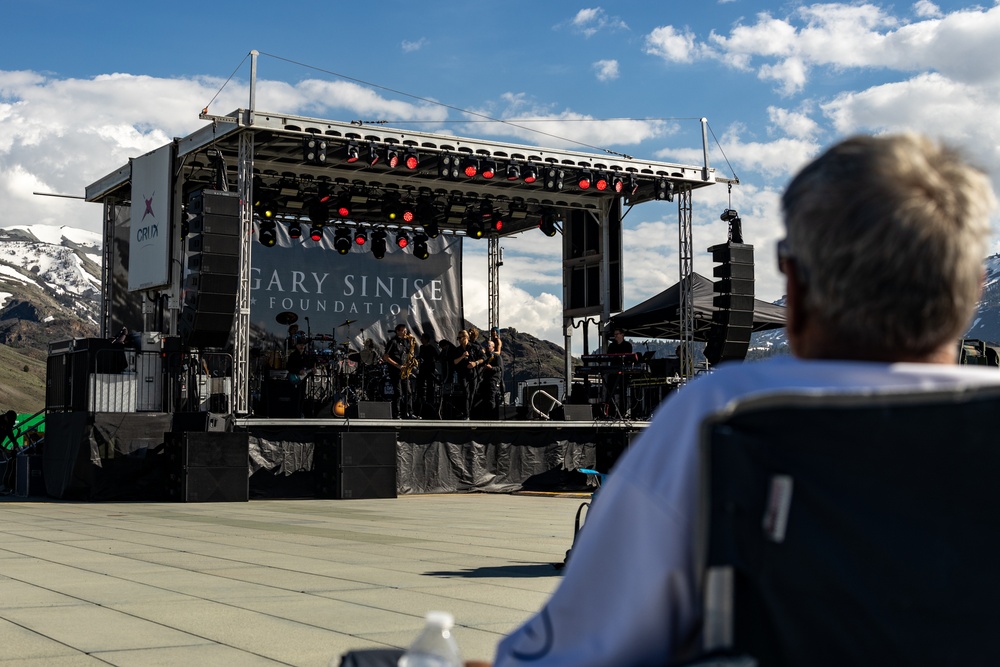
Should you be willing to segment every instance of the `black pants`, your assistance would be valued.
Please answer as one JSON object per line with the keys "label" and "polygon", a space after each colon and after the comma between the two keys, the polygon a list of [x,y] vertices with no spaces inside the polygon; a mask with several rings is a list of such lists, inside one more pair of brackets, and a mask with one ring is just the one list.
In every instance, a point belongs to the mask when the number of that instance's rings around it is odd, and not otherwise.
{"label": "black pants", "polygon": [[389,371],[390,378],[393,384],[394,393],[392,404],[393,418],[407,418],[412,416],[412,384],[410,378],[403,380],[400,370],[390,366]]}

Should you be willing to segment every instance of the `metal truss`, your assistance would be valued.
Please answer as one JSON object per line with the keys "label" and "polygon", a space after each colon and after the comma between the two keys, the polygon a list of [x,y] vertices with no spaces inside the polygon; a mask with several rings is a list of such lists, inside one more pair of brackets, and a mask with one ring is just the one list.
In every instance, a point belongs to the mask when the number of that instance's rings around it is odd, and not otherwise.
{"label": "metal truss", "polygon": [[488,329],[499,328],[499,268],[502,264],[502,255],[498,236],[492,235],[488,239]]}
{"label": "metal truss", "polygon": [[692,346],[694,338],[693,271],[692,199],[691,188],[683,185],[677,188],[676,194],[678,201],[679,260],[680,310],[679,308],[681,351],[680,358],[680,374],[685,380],[693,377],[693,367]]}
{"label": "metal truss", "polygon": [[238,160],[238,191],[240,195],[240,226],[241,234],[240,257],[240,267],[234,340],[234,412],[238,415],[247,415],[251,411],[249,391],[250,383],[249,355],[250,343],[250,292],[252,221],[252,198],[251,194],[253,171],[254,135],[250,132],[240,133]]}

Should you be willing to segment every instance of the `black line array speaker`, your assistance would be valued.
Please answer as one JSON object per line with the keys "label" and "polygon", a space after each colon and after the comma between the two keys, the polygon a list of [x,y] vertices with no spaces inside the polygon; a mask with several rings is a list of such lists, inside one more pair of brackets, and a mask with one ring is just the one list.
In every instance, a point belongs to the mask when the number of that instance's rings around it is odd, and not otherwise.
{"label": "black line array speaker", "polygon": [[240,233],[240,201],[237,193],[215,190],[201,190],[191,194],[186,211],[188,229],[186,274],[184,286],[184,301],[179,323],[180,334],[187,344],[196,347],[226,347],[236,314],[239,283],[241,238]]}
{"label": "black line array speaker", "polygon": [[324,498],[349,499],[395,498],[397,494],[396,432],[343,432],[331,439],[321,438],[316,441],[314,457],[314,472],[316,476],[317,496]]}
{"label": "black line array speaker", "polygon": [[715,308],[711,327],[704,353],[707,360],[712,365],[729,360],[742,360],[746,358],[753,329],[754,303],[754,257],[752,245],[728,242],[710,247],[714,262],[720,263],[713,270],[713,275],[718,279],[714,285],[715,294],[713,301]]}
{"label": "black line array speaker", "polygon": [[166,434],[165,440],[168,470],[168,497],[172,500],[182,502],[245,502],[249,500],[249,434],[245,432],[182,432]]}

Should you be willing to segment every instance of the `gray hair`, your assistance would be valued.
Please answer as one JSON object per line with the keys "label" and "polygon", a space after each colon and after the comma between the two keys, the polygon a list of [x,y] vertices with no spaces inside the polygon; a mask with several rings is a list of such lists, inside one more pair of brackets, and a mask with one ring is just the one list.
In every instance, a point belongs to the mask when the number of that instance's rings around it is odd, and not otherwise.
{"label": "gray hair", "polygon": [[806,288],[805,307],[846,343],[877,350],[923,354],[959,337],[968,324],[980,294],[990,214],[997,203],[986,174],[966,162],[955,150],[915,133],[880,137],[857,136],[838,143],[806,167],[792,181],[781,199],[787,228],[787,249]]}

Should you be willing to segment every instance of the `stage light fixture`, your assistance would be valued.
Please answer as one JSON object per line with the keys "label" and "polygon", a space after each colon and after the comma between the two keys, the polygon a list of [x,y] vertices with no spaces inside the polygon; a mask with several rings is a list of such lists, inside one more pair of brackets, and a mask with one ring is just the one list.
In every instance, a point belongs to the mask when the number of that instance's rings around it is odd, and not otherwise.
{"label": "stage light fixture", "polygon": [[302,233],[302,229],[301,222],[297,220],[294,220],[289,223],[289,234],[290,238],[295,239],[301,238]]}
{"label": "stage light fixture", "polygon": [[404,249],[408,247],[409,243],[409,238],[405,231],[399,230],[397,234],[396,240],[396,244],[399,248]]}
{"label": "stage light fixture", "polygon": [[561,220],[561,215],[551,211],[547,211],[543,213],[538,226],[541,231],[547,236],[551,237],[555,236],[558,231],[557,223]]}
{"label": "stage light fixture", "polygon": [[416,209],[412,201],[404,201],[400,203],[400,216],[403,223],[410,224],[414,222],[416,218]]}
{"label": "stage light fixture", "polygon": [[630,196],[634,196],[637,194],[639,187],[639,183],[637,179],[633,176],[629,176],[628,180],[626,184],[625,189],[626,194]]}
{"label": "stage light fixture", "polygon": [[481,239],[485,235],[486,229],[483,220],[483,210],[485,206],[490,206],[487,204],[483,204],[478,211],[469,210],[466,220],[466,234],[468,238]]}
{"label": "stage light fixture", "polygon": [[334,245],[335,250],[341,255],[345,255],[349,253],[352,243],[351,233],[349,229],[345,227],[338,227],[335,232]]}
{"label": "stage light fixture", "polygon": [[597,173],[594,183],[594,186],[597,191],[603,192],[609,189],[610,183],[609,177],[603,173]]}
{"label": "stage light fixture", "polygon": [[520,169],[518,165],[514,163],[509,163],[506,168],[506,180],[511,181],[516,181],[520,179]]}
{"label": "stage light fixture", "polygon": [[479,160],[475,158],[467,158],[463,161],[462,168],[462,173],[468,178],[474,178],[479,172]]}
{"label": "stage light fixture", "polygon": [[402,222],[403,208],[398,199],[396,199],[394,195],[385,195],[382,204],[382,212],[387,221],[397,223]]}
{"label": "stage light fixture", "polygon": [[417,152],[413,150],[409,150],[405,153],[403,161],[406,168],[410,170],[415,170],[419,165],[420,161],[419,156]]}
{"label": "stage light fixture", "polygon": [[354,241],[356,245],[363,246],[367,243],[368,237],[367,230],[359,227],[355,230],[354,235]]}
{"label": "stage light fixture", "polygon": [[592,174],[590,170],[582,170],[577,177],[577,184],[579,189],[585,190],[590,188],[593,180]]}
{"label": "stage light fixture", "polygon": [[350,216],[352,208],[352,200],[350,192],[342,192],[336,199],[333,209],[337,216],[341,218],[346,218]]}
{"label": "stage light fixture", "polygon": [[492,179],[496,176],[497,164],[495,160],[491,159],[487,159],[482,162],[481,174],[483,178],[488,180]]}
{"label": "stage light fixture", "polygon": [[273,247],[276,243],[276,223],[272,220],[258,220],[258,238],[260,243],[266,247]]}
{"label": "stage light fixture", "polygon": [[310,228],[310,237],[312,241],[317,242],[321,242],[323,238],[324,228],[322,224],[313,224]]}
{"label": "stage light fixture", "polygon": [[557,191],[562,189],[564,185],[564,180],[565,172],[561,169],[554,167],[549,167],[545,169],[544,184],[545,188],[551,191]]}
{"label": "stage light fixture", "polygon": [[400,159],[399,154],[394,148],[388,147],[386,150],[386,163],[389,168],[395,168],[398,166]]}
{"label": "stage light fixture", "polygon": [[422,227],[427,236],[431,238],[437,238],[440,233],[438,223],[433,219],[423,224]]}
{"label": "stage light fixture", "polygon": [[327,144],[325,140],[314,137],[309,137],[304,139],[303,144],[303,152],[304,160],[309,163],[319,165],[325,164],[327,160]]}
{"label": "stage light fixture", "polygon": [[360,158],[360,154],[359,147],[357,143],[352,141],[348,144],[346,156],[346,162],[351,163],[357,162]]}
{"label": "stage light fixture", "polygon": [[419,259],[425,260],[429,257],[428,242],[428,237],[423,234],[416,234],[413,240],[412,254]]}
{"label": "stage light fixture", "polygon": [[446,153],[444,153],[439,160],[439,174],[441,177],[455,179],[459,178],[459,157]]}
{"label": "stage light fixture", "polygon": [[272,219],[275,213],[273,199],[273,192],[264,186],[263,182],[259,177],[255,177],[253,183],[253,207],[256,214],[263,219]]}
{"label": "stage light fixture", "polygon": [[611,188],[614,192],[619,194],[623,192],[624,188],[624,182],[620,175],[614,175],[611,179]]}
{"label": "stage light fixture", "polygon": [[525,183],[532,183],[536,182],[537,178],[537,169],[533,166],[529,165],[524,167],[521,171],[522,178]]}
{"label": "stage light fixture", "polygon": [[312,200],[307,210],[307,215],[312,223],[321,225],[326,223],[329,219],[329,208],[318,201],[320,200]]}
{"label": "stage light fixture", "polygon": [[[417,201],[415,221],[422,226],[429,236],[436,237],[438,234],[438,229],[436,221],[437,215],[437,208],[433,205],[433,200],[428,197],[422,197]],[[433,234],[430,230],[433,229]]]}
{"label": "stage light fixture", "polygon": [[490,226],[492,230],[498,232],[502,231],[504,224],[504,217],[499,211],[495,211],[491,216],[490,221]]}
{"label": "stage light fixture", "polygon": [[655,200],[668,201],[668,202],[673,201],[673,184],[667,179],[660,178],[655,181]]}
{"label": "stage light fixture", "polygon": [[386,239],[387,233],[383,230],[377,230],[372,233],[372,253],[375,258],[380,260],[384,258],[386,251]]}
{"label": "stage light fixture", "polygon": [[376,165],[379,161],[380,157],[379,152],[374,142],[369,142],[367,150],[367,158],[370,166]]}

